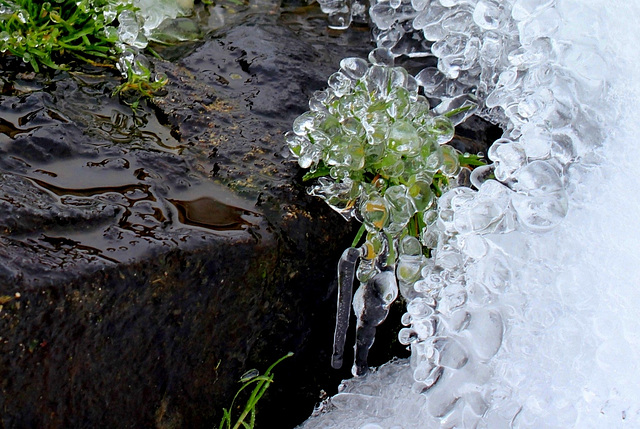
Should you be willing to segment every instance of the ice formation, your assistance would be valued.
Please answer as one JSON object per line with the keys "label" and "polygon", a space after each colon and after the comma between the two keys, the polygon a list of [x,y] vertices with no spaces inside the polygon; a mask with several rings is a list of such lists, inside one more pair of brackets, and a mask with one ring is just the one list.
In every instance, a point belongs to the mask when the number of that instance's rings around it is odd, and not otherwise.
{"label": "ice formation", "polygon": [[181,16],[189,15],[193,10],[193,0],[118,0],[122,3],[133,3],[138,10],[134,12],[126,10],[118,15],[118,39],[117,48],[120,53],[120,57],[117,67],[125,77],[130,69],[137,74],[143,75],[148,72],[150,65],[149,60],[140,52],[148,46],[149,40],[154,40],[154,30],[158,29],[163,23]]}
{"label": "ice formation", "polygon": [[640,264],[637,221],[640,199],[634,188],[639,74],[631,61],[639,56],[640,41],[633,30],[640,15],[640,6],[622,2],[555,0],[449,0],[373,2],[370,11],[378,46],[377,55],[389,57],[437,55],[438,67],[421,71],[415,79],[447,108],[471,97],[482,106],[482,115],[502,125],[506,133],[489,148],[490,166],[474,170],[471,178],[474,188],[454,187],[438,198],[437,209],[425,214],[422,244],[435,246],[431,259],[420,262],[418,278],[397,278],[408,307],[399,339],[411,348],[410,362],[392,362],[365,377],[349,380],[303,428],[569,428],[639,427],[640,423],[640,321],[636,315],[640,300]]}
{"label": "ice formation", "polygon": [[192,13],[193,9],[193,0],[126,0],[122,3],[133,3],[138,10],[134,12],[127,10],[121,13],[118,17],[119,24],[118,31],[120,42],[126,47],[132,47],[141,49],[147,46],[149,39],[153,39],[154,31],[162,25],[165,21],[174,19],[181,16],[186,16]]}
{"label": "ice formation", "polygon": [[[428,218],[436,217],[433,207],[434,198],[450,187],[461,169],[459,165],[469,159],[447,144],[453,137],[455,123],[450,119],[461,120],[476,108],[476,104],[468,103],[443,115],[432,112],[426,98],[418,94],[418,83],[405,69],[384,64],[388,56],[380,57],[375,52],[370,55],[371,66],[362,58],[346,58],[341,61],[341,68],[328,79],[329,89],[315,93],[310,103],[310,110],[297,118],[286,138],[289,148],[301,167],[311,169],[310,175],[321,178],[308,192],[320,197],[347,219],[355,217],[363,224],[361,231],[368,231],[362,247],[347,249],[340,260],[338,271],[339,303],[332,365],[338,369],[342,364],[342,356],[351,300],[357,317],[354,375],[363,375],[367,370],[367,357],[375,335],[375,327],[385,320],[391,303],[398,297],[398,280],[407,287],[418,278],[426,259],[418,237]],[[361,286],[352,295],[352,286],[358,261],[357,276]]]}

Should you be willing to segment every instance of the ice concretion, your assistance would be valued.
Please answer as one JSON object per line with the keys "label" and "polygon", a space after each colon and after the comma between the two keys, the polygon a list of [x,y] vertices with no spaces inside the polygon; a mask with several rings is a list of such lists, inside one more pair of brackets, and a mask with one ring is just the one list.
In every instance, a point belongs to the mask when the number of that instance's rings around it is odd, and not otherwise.
{"label": "ice concretion", "polygon": [[188,15],[192,12],[194,4],[194,0],[135,0],[134,3],[140,9],[140,13],[144,19],[143,31],[148,35],[154,29],[160,26],[165,19],[175,19],[176,17]]}
{"label": "ice concretion", "polygon": [[[143,76],[149,72],[150,65],[149,60],[140,52],[148,46],[149,40],[160,40],[156,37],[164,35],[154,33],[165,23],[175,19],[193,13],[194,0],[116,0],[122,3],[129,4],[133,3],[138,11],[124,10],[118,16],[118,26],[117,33],[119,41],[116,45],[120,55],[117,66],[123,76],[127,76],[130,72]],[[164,29],[165,37],[177,36],[177,40],[181,40],[179,32],[174,34],[168,29]],[[154,79],[161,79],[161,76],[155,76]]]}
{"label": "ice concretion", "polygon": [[118,31],[120,42],[126,45],[140,49],[146,47],[148,38],[152,35],[153,31],[159,27],[166,20],[170,20],[182,16],[189,15],[193,10],[194,5],[193,0],[122,0],[128,3],[133,2],[134,6],[138,8],[137,13],[129,11],[122,12],[118,17],[119,24]]}
{"label": "ice concretion", "polygon": [[[454,77],[463,81],[456,91],[462,94],[474,87],[488,117],[506,127],[505,136],[489,150],[495,180],[474,179],[479,191],[455,187],[440,198],[437,223],[438,244],[431,261],[422,270],[422,278],[403,290],[408,303],[399,340],[411,345],[411,362],[392,363],[366,377],[345,382],[340,393],[323,405],[322,411],[305,423],[304,428],[381,428],[482,427],[583,428],[636,427],[640,426],[640,321],[637,316],[640,303],[640,262],[638,220],[640,197],[634,188],[640,74],[633,63],[640,52],[640,38],[633,30],[640,15],[640,6],[623,2],[546,0],[437,0],[414,2],[379,2],[372,5],[371,14],[379,35],[400,23],[410,39],[414,57],[421,42],[413,33],[418,26],[440,60],[438,69],[417,76],[418,81],[439,83]],[[382,47],[410,46],[404,42],[393,44],[383,37]]]}

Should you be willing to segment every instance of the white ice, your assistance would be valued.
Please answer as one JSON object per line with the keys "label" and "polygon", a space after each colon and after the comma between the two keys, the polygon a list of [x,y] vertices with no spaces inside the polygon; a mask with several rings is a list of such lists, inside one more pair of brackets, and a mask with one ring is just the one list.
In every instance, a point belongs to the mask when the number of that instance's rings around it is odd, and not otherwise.
{"label": "white ice", "polygon": [[[411,362],[393,362],[366,377],[345,382],[340,393],[323,406],[323,412],[307,421],[304,428],[568,428],[640,428],[640,196],[636,188],[640,101],[640,36],[635,30],[640,19],[640,4],[624,1],[553,1],[431,0],[451,13],[456,7],[469,14],[478,42],[465,41],[466,49],[441,45],[457,61],[438,66],[449,78],[458,73],[483,79],[482,71],[463,61],[470,43],[503,43],[504,35],[494,40],[496,7],[511,5],[510,26],[503,32],[525,47],[504,60],[482,66],[497,72],[502,81],[489,81],[487,93],[498,87],[492,101],[506,108],[506,116],[494,115],[511,133],[490,154],[500,161],[495,174],[504,182],[485,181],[479,192],[459,190],[449,194],[440,204],[440,221],[445,231],[430,270],[426,270],[424,282],[413,285],[420,299],[437,298],[433,305],[410,304],[404,323],[417,333],[411,343]],[[522,83],[523,70],[540,71],[549,63],[551,76],[535,77],[543,80]],[[431,335],[426,323],[435,323],[435,336],[423,341],[418,334]],[[553,111],[539,108],[553,98]],[[450,18],[458,23],[466,22],[464,14]],[[443,27],[432,33],[438,38]]]}

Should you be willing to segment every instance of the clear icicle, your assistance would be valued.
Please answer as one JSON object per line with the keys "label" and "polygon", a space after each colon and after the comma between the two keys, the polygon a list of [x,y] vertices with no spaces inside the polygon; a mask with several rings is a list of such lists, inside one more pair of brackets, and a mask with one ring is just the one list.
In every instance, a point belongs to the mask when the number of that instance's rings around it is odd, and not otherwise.
{"label": "clear icicle", "polygon": [[395,266],[387,266],[384,270],[377,274],[366,283],[362,284],[355,294],[353,305],[358,320],[357,325],[354,364],[352,370],[353,376],[360,376],[368,373],[368,353],[375,339],[376,327],[382,323],[387,317],[391,303],[397,298],[398,290],[395,274]]}
{"label": "clear icicle", "polygon": [[362,249],[350,247],[343,252],[338,264],[338,297],[336,319],[336,324],[334,338],[332,360],[332,367],[337,369],[342,368],[344,347],[349,324],[350,308],[353,292],[353,284],[356,268],[356,264],[362,253]]}

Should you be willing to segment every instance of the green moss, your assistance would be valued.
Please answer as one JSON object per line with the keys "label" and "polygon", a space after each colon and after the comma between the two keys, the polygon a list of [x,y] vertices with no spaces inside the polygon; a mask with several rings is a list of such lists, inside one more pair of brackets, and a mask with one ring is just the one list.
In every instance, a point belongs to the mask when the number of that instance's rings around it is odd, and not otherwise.
{"label": "green moss", "polygon": [[42,66],[57,69],[67,69],[66,61],[71,57],[90,63],[102,63],[106,61],[112,65],[117,58],[115,44],[118,40],[115,21],[121,11],[134,9],[132,4],[103,0],[84,0],[77,2],[73,0],[46,2],[38,2],[30,0],[0,0],[0,15],[3,19],[0,23],[0,50],[19,57],[33,66],[34,71],[39,72]]}

